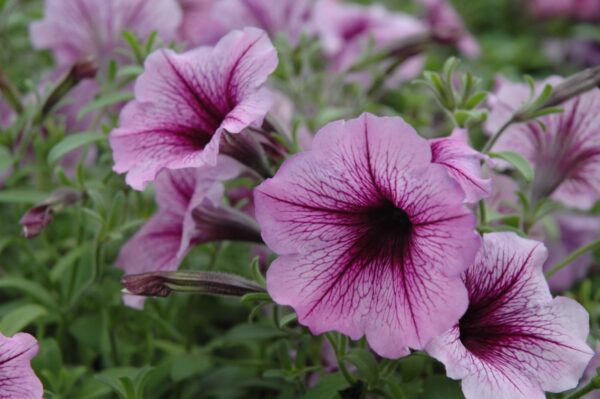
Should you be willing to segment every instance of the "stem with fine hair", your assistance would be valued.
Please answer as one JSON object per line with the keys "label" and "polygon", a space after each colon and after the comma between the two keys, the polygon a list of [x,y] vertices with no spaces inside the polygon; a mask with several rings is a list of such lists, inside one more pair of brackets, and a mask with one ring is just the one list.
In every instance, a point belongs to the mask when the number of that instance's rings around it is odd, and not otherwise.
{"label": "stem with fine hair", "polygon": [[345,348],[347,340],[346,336],[342,334],[340,336],[340,342],[338,343],[332,333],[326,333],[325,335],[334,350],[339,369],[349,384],[352,385],[356,382],[348,370],[343,359],[342,360],[343,353],[342,353]]}
{"label": "stem with fine hair", "polygon": [[484,146],[481,152],[485,154],[486,154],[491,150],[493,146],[501,136],[514,121],[514,117],[511,117],[508,121],[503,124],[500,128],[487,142]]}
{"label": "stem with fine hair", "polygon": [[587,385],[565,397],[565,399],[578,399],[583,397],[587,394],[593,391],[598,389],[600,387],[599,384],[600,383],[599,376],[595,376]]}
{"label": "stem with fine hair", "polygon": [[590,251],[600,248],[600,240],[597,240],[579,248],[570,254],[546,272],[546,277],[550,277],[552,276],[580,256]]}

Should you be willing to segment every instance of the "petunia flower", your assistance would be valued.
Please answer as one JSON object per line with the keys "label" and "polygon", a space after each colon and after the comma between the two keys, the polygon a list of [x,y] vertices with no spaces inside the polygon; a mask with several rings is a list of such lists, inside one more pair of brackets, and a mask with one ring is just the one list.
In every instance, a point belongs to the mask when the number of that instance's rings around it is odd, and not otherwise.
{"label": "petunia flower", "polygon": [[276,303],[293,306],[301,323],[309,327],[314,334],[335,330],[357,339],[364,335],[373,349],[380,355],[392,358],[409,354],[407,347],[421,348],[432,338],[454,325],[467,307],[467,298],[460,274],[472,261],[479,246],[479,236],[474,232],[475,218],[463,205],[464,193],[443,167],[432,163],[429,143],[400,118],[387,118],[364,114],[357,119],[329,123],[317,133],[311,149],[288,158],[274,177],[255,188],[255,208],[264,241],[279,257],[271,265],[267,273],[267,289]]}
{"label": "petunia flower", "polygon": [[[579,248],[592,242],[600,237],[600,218],[596,216],[564,213],[553,216],[555,222],[558,229],[558,237],[547,237],[545,242],[549,252],[548,258],[544,266],[544,270],[548,270],[574,251]],[[564,291],[570,288],[573,284],[586,276],[593,263],[593,257],[591,253],[587,253],[580,256],[548,279],[550,288],[554,291]]]}
{"label": "petunia flower", "polygon": [[[158,210],[130,240],[122,247],[116,265],[125,270],[125,275],[152,272],[176,270],[193,245],[219,240],[237,240],[261,242],[259,228],[251,218],[241,212],[223,205],[224,191],[223,181],[239,175],[239,167],[237,162],[222,156],[215,167],[204,167],[162,172],[157,179],[155,188]],[[126,296],[126,303],[132,305],[139,304],[138,299]]]}
{"label": "petunia flower", "polygon": [[32,336],[26,333],[18,333],[11,337],[6,337],[0,333],[0,397],[4,398],[25,399],[43,399],[43,388],[42,384],[30,366],[31,359],[35,357],[39,349],[36,339]]}
{"label": "petunia flower", "polygon": [[489,197],[492,189],[491,184],[491,179],[486,179],[482,177],[480,161],[483,159],[483,155],[471,147],[468,142],[467,130],[457,128],[452,132],[451,136],[431,140],[432,162],[439,164],[445,167],[450,175],[457,181],[465,193],[465,202],[470,203],[475,203],[481,199]]}
{"label": "petunia flower", "polygon": [[467,31],[461,18],[447,0],[419,0],[424,5],[426,12],[426,18],[436,39],[443,43],[447,43],[454,46],[465,55],[471,58],[476,58],[480,56],[480,49],[478,44],[474,37]]}
{"label": "petunia flower", "polygon": [[266,31],[271,38],[282,35],[295,45],[303,33],[314,34],[313,19],[314,5],[317,0],[279,0],[275,1],[253,0],[222,0],[216,2],[213,11],[213,18],[220,22],[230,30],[248,27],[255,27]]}
{"label": "petunia flower", "polygon": [[126,182],[135,189],[141,190],[163,169],[178,169],[214,165],[225,135],[239,133],[249,126],[260,125],[271,105],[270,93],[262,86],[277,66],[277,54],[264,31],[253,28],[247,28],[242,31],[231,32],[214,47],[200,47],[180,55],[170,50],[160,50],[150,55],[145,64],[146,71],[138,78],[135,88],[135,99],[124,108],[120,117],[120,126],[111,133],[110,140],[115,162],[114,170],[119,173],[128,172]]}
{"label": "petunia flower", "polygon": [[493,233],[484,235],[482,247],[475,261],[463,275],[469,294],[469,307],[458,323],[444,334],[433,339],[427,346],[426,351],[445,365],[447,374],[450,378],[462,380],[462,389],[466,399],[492,398],[497,399],[545,399],[544,391],[561,392],[575,387],[592,356],[592,351],[586,344],[589,328],[589,317],[584,308],[573,300],[563,297],[552,298],[542,271],[547,252],[542,243],[522,238],[513,233]]}
{"label": "petunia flower", "polygon": [[[358,62],[368,51],[372,53],[382,51],[403,41],[429,33],[426,25],[411,15],[392,12],[380,5],[362,6],[355,4],[346,4],[336,0],[320,0],[315,7],[315,25],[321,39],[325,52],[329,56],[333,70],[339,72],[346,71]],[[410,58],[399,68],[391,79],[398,82],[414,78],[421,72],[423,64],[423,57],[415,56]],[[363,80],[359,75],[359,80]]]}
{"label": "petunia flower", "polygon": [[[564,112],[544,116],[538,119],[543,125],[532,121],[510,125],[491,151],[512,151],[521,154],[534,165],[535,175],[532,190],[535,201],[548,196],[575,208],[588,209],[600,198],[600,115],[597,111],[600,107],[600,89],[594,89],[560,105]],[[510,119],[511,115],[530,99],[530,91],[528,85],[512,83],[500,80],[495,94],[490,101],[491,111],[486,127],[490,134],[496,132],[503,123]],[[538,84],[541,89],[546,83],[556,85],[562,79],[554,77]]]}
{"label": "petunia flower", "polygon": [[181,21],[181,10],[176,0],[45,0],[44,20],[33,22],[30,27],[30,35],[33,46],[37,49],[51,49],[59,66],[70,65],[77,61],[90,57],[100,65],[104,65],[105,61],[116,55],[116,50],[125,47],[122,37],[123,31],[129,31],[143,39],[147,38],[153,31],[157,31],[160,37],[167,42],[175,37],[176,31]]}

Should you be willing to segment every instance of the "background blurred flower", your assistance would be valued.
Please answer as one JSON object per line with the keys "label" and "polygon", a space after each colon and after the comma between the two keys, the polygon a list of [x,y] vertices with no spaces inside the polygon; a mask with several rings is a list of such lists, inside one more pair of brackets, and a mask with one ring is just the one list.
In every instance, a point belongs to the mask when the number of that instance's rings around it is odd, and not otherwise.
{"label": "background blurred flower", "polygon": [[475,262],[465,273],[464,278],[469,294],[469,307],[456,326],[441,336],[433,339],[427,346],[427,352],[445,364],[448,377],[462,380],[462,388],[466,399],[494,398],[503,399],[545,399],[544,391],[561,392],[576,386],[592,356],[592,351],[585,343],[589,330],[589,317],[584,308],[572,299],[562,297],[552,298],[542,271],[547,252],[541,243],[521,238],[513,233],[492,233],[484,235],[483,244]]}
{"label": "background blurred flower", "polygon": [[[596,112],[600,105],[600,89],[594,89],[561,105],[565,112],[543,116],[537,120],[542,124],[532,121],[512,124],[499,139],[491,151],[512,151],[521,154],[535,166],[535,176],[532,189],[535,202],[541,198],[549,196],[570,206],[588,210],[600,197],[600,113]],[[527,85],[500,80],[495,95],[490,98],[491,111],[486,126],[487,131],[492,134],[530,99],[530,90]],[[538,91],[546,84],[558,84],[563,79],[554,77],[538,83]]]}
{"label": "background blurred flower", "polygon": [[37,49],[51,49],[59,66],[70,65],[77,61],[90,57],[100,65],[104,65],[108,58],[116,57],[116,50],[124,45],[121,33],[128,31],[143,39],[147,38],[153,31],[157,31],[166,43],[175,37],[175,33],[181,22],[181,11],[176,0],[46,0],[44,20],[33,22],[30,26],[30,35],[33,46]]}
{"label": "background blurred flower", "polygon": [[311,150],[298,154],[286,160],[275,176],[255,189],[256,213],[266,244],[280,256],[271,265],[267,273],[267,289],[276,303],[293,306],[301,323],[308,326],[314,334],[335,330],[357,339],[365,335],[371,347],[380,355],[393,358],[409,354],[407,347],[420,348],[431,338],[453,325],[466,308],[466,294],[459,275],[472,260],[479,245],[479,236],[474,233],[474,217],[462,204],[465,195],[440,165],[432,164],[429,144],[400,118],[385,118],[364,114],[357,119],[330,123],[317,133]]}
{"label": "background blurred flower", "polygon": [[215,164],[224,133],[239,133],[249,125],[260,125],[272,104],[270,94],[263,85],[277,66],[277,54],[265,33],[255,28],[247,28],[242,31],[231,32],[214,47],[200,47],[182,54],[177,54],[170,50],[159,50],[147,58],[144,72],[137,80],[135,90],[136,99],[123,108],[120,118],[120,126],[111,132],[110,141],[115,162],[114,170],[119,173],[127,172],[127,183],[139,191],[163,169],[177,169]]}
{"label": "background blurred flower", "polygon": [[600,3],[596,0],[528,0],[530,8],[535,16],[539,18],[564,17],[590,21],[600,21]]}

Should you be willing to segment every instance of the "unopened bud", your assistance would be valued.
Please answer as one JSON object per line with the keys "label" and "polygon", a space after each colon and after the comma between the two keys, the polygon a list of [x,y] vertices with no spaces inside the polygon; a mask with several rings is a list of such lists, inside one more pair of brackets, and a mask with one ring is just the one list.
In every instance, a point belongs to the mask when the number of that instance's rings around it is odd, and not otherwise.
{"label": "unopened bud", "polygon": [[203,271],[180,271],[176,272],[156,272],[128,275],[123,277],[122,282],[125,288],[124,293],[142,296],[148,296],[165,297],[174,292],[181,292],[214,295],[237,296],[242,296],[251,293],[265,292],[263,288],[254,282],[240,276],[228,273]]}
{"label": "unopened bud", "polygon": [[53,212],[59,211],[79,201],[82,196],[80,191],[69,188],[62,188],[53,192],[49,197],[26,212],[19,222],[23,230],[23,235],[27,238],[33,238],[40,234],[43,229],[52,221]]}

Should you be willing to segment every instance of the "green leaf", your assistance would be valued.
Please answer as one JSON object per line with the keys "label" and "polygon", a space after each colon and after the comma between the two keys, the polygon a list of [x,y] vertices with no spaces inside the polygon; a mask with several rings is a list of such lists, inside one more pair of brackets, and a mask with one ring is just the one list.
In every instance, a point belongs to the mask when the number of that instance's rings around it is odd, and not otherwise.
{"label": "green leaf", "polygon": [[531,182],[534,176],[534,172],[529,162],[520,155],[516,153],[507,151],[505,152],[500,152],[490,153],[489,155],[494,158],[498,158],[504,160],[508,162],[517,169],[527,182]]}
{"label": "green leaf", "polygon": [[297,320],[297,314],[295,313],[291,313],[280,318],[279,325],[281,327],[283,327]]}
{"label": "green leaf", "polygon": [[34,204],[42,201],[46,198],[48,194],[36,190],[28,189],[14,189],[10,190],[0,190],[0,203],[32,204]]}
{"label": "green leaf", "polygon": [[211,362],[208,354],[204,353],[193,354],[191,353],[183,353],[175,355],[172,357],[170,374],[171,378],[174,382],[179,382],[202,373],[211,367]]}
{"label": "green leaf", "polygon": [[222,337],[226,342],[235,343],[241,343],[258,340],[266,340],[286,336],[283,332],[270,324],[253,323],[253,324],[246,323],[244,324],[239,324],[233,328]]}
{"label": "green leaf", "polygon": [[118,78],[119,77],[136,77],[142,73],[144,72],[144,68],[138,65],[128,65],[128,66],[121,67],[117,73]]}
{"label": "green leaf", "polygon": [[465,108],[470,110],[476,107],[483,101],[484,101],[488,94],[487,92],[481,91],[476,93],[468,99],[464,105]]}
{"label": "green leaf", "polygon": [[463,399],[464,397],[461,390],[459,382],[440,375],[436,375],[430,377],[425,381],[423,399]]}
{"label": "green leaf", "polygon": [[347,352],[345,359],[356,366],[358,373],[366,380],[370,387],[375,387],[379,379],[379,371],[377,362],[371,351],[361,348],[354,348]]}
{"label": "green leaf", "polygon": [[307,391],[304,397],[306,399],[336,399],[340,398],[339,392],[349,387],[349,384],[342,374],[337,373],[335,374],[329,374],[321,377],[318,383]]}
{"label": "green leaf", "polygon": [[91,102],[81,109],[78,115],[78,119],[82,119],[86,115],[91,112],[116,104],[131,101],[134,97],[133,93],[126,91],[120,91],[105,95]]}
{"label": "green leaf", "polygon": [[11,151],[6,147],[4,146],[0,146],[0,173],[2,173],[8,169],[13,163],[13,159]]}
{"label": "green leaf", "polygon": [[42,304],[46,305],[46,307],[54,308],[58,307],[55,301],[45,288],[38,283],[18,277],[3,277],[0,281],[0,290],[7,289],[17,289],[27,294]]}
{"label": "green leaf", "polygon": [[62,275],[71,268],[82,255],[85,251],[89,249],[89,244],[87,244],[73,249],[59,259],[50,272],[50,280],[55,283],[59,281]]}
{"label": "green leaf", "polygon": [[70,135],[67,136],[55,145],[50,151],[47,158],[49,164],[53,164],[61,158],[72,151],[83,146],[107,139],[104,134],[95,132],[83,132]]}
{"label": "green leaf", "polygon": [[4,316],[0,322],[0,331],[7,336],[11,336],[22,330],[28,325],[37,319],[47,314],[47,312],[45,308],[39,305],[33,304],[28,304],[13,310]]}

